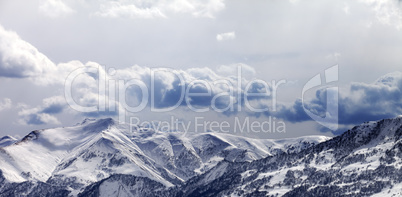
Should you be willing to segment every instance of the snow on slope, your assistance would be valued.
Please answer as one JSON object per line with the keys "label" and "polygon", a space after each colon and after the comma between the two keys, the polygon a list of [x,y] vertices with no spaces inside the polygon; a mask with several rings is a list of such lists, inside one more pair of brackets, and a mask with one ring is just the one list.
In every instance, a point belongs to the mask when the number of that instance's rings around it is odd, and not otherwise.
{"label": "snow on slope", "polygon": [[0,167],[6,179],[12,182],[20,182],[28,180],[36,180],[45,182],[53,176],[58,177],[69,177],[77,180],[77,183],[86,184],[100,180],[116,173],[125,173],[147,177],[154,179],[169,186],[173,185],[163,178],[158,170],[153,166],[147,164],[147,159],[136,145],[114,125],[113,119],[105,119],[97,121],[88,122],[74,127],[42,130],[32,132],[14,145],[6,147],[0,152]]}
{"label": "snow on slope", "polygon": [[8,146],[16,142],[18,140],[11,136],[5,136],[1,138],[0,139],[0,147],[3,147]]}
{"label": "snow on slope", "polygon": [[[185,196],[312,196],[385,196],[400,196],[402,179],[402,116],[395,118],[369,122],[359,125],[339,136],[293,154],[281,154],[248,163],[238,163],[222,162],[207,172],[190,180],[180,189],[184,191]],[[210,178],[217,175],[217,170],[220,177]]]}
{"label": "snow on slope", "polygon": [[255,139],[220,133],[188,133],[185,135],[179,132],[156,132],[149,129],[146,134],[140,135],[136,134],[132,136],[132,140],[140,147],[146,155],[152,158],[155,162],[174,173],[185,181],[193,176],[200,174],[212,168],[220,161],[224,160],[240,162],[243,161],[251,161],[284,152],[297,152],[331,138],[324,136],[308,136],[300,138],[295,138],[275,140],[271,139]]}
{"label": "snow on slope", "polygon": [[21,182],[29,180],[45,182],[54,185],[66,186],[75,194],[89,184],[102,180],[114,174],[127,174],[139,177],[145,177],[169,187],[177,184],[206,171],[217,165],[219,161],[225,160],[232,161],[251,161],[282,152],[297,152],[318,143],[329,139],[328,137],[316,136],[282,140],[252,139],[219,133],[200,133],[185,135],[179,132],[159,132],[151,130],[131,131],[127,124],[120,124],[110,119],[93,120],[87,119],[77,126],[33,131],[16,143],[0,148],[0,169],[8,182]]}

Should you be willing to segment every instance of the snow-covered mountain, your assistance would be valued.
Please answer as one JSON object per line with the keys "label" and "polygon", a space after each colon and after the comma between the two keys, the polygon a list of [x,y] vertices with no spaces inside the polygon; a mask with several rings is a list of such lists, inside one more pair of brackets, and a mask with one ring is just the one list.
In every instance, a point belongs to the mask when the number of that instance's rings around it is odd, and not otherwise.
{"label": "snow-covered mountain", "polygon": [[236,163],[225,161],[221,162],[209,171],[188,181],[184,185],[172,190],[175,196],[402,196],[402,116],[392,119],[387,119],[376,122],[367,122],[350,130],[339,136],[296,153],[284,153],[248,163]]}
{"label": "snow-covered mountain", "polygon": [[16,140],[18,139],[13,138],[15,137],[9,136],[3,136],[5,137],[1,137],[0,140],[0,147],[3,147],[8,146],[18,141]]}
{"label": "snow-covered mountain", "polygon": [[[184,186],[190,180],[208,173],[225,163],[251,163],[256,160],[279,155],[296,154],[330,138],[322,136],[313,136],[291,139],[274,140],[266,139],[254,139],[219,133],[199,133],[161,132],[150,129],[130,129],[130,125],[121,124],[109,118],[97,120],[86,119],[80,124],[70,127],[59,128],[33,131],[19,141],[8,136],[0,139],[0,196],[39,195],[66,196],[89,195],[122,196],[177,195],[175,188]],[[218,176],[212,175],[211,180]]]}
{"label": "snow-covered mountain", "polygon": [[201,133],[185,134],[178,132],[158,132],[151,129],[141,129],[130,131],[129,125],[119,124],[111,119],[87,120],[73,127],[61,128],[33,131],[22,139],[0,148],[0,196],[130,196],[316,196],[402,196],[402,116],[390,119],[363,123],[337,137],[331,138],[316,136],[282,140],[252,139],[219,133]]}

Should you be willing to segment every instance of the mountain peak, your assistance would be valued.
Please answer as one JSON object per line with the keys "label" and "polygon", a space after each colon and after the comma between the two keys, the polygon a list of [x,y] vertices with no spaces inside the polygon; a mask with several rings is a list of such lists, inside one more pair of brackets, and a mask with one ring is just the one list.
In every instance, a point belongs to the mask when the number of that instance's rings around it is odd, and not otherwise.
{"label": "mountain peak", "polygon": [[96,121],[96,119],[94,118],[85,118],[82,122],[77,124],[78,125],[84,125],[89,123],[92,122]]}
{"label": "mountain peak", "polygon": [[41,131],[44,131],[42,130],[36,130],[32,131],[27,135],[22,138],[18,143],[26,142],[27,141],[34,140],[38,138]]}
{"label": "mountain peak", "polygon": [[16,142],[17,140],[17,139],[11,136],[7,135],[0,138],[0,147],[3,147],[8,146]]}
{"label": "mountain peak", "polygon": [[4,136],[0,138],[0,142],[4,140],[15,140],[17,139],[9,135],[5,135],[7,136]]}
{"label": "mountain peak", "polygon": [[111,118],[106,118],[102,119],[97,119],[99,120],[93,119],[86,119],[84,120],[82,125],[85,125],[84,130],[88,131],[99,132],[109,129],[112,126],[116,124],[116,121]]}

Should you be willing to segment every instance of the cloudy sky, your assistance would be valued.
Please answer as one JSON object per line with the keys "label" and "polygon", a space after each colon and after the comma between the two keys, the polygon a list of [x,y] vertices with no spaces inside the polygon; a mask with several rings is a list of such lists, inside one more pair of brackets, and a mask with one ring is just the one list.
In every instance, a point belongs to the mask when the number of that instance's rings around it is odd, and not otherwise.
{"label": "cloudy sky", "polygon": [[[236,120],[261,123],[266,122],[273,132],[256,132],[236,133],[253,137],[278,138],[308,135],[336,135],[359,123],[402,115],[402,2],[395,0],[326,1],[275,1],[173,0],[103,0],[99,1],[81,0],[52,0],[12,1],[0,0],[0,135],[22,136],[35,129],[74,125],[87,117],[95,118],[110,117],[126,121],[133,117],[140,122],[177,119],[180,123],[194,122],[197,117],[205,121],[228,122],[232,131]],[[285,123],[285,132],[276,133],[274,123]],[[308,85],[310,78],[314,82],[312,87]]]}

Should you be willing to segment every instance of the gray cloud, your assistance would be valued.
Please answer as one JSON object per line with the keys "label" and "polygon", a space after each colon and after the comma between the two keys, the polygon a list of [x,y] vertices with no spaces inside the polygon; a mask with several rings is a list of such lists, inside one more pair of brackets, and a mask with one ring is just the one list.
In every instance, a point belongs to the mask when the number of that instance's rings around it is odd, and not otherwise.
{"label": "gray cloud", "polygon": [[195,1],[193,0],[169,1],[146,1],[142,0],[138,1],[127,1],[120,0],[116,1],[105,1],[100,4],[100,10],[94,13],[95,15],[103,17],[118,18],[122,17],[135,18],[160,18],[158,17],[166,18],[168,14],[173,13],[189,13],[196,17],[204,17],[213,18],[216,13],[222,10],[225,6],[222,0]]}
{"label": "gray cloud", "polygon": [[[244,96],[251,100],[268,99],[271,88],[269,84],[264,85],[259,81],[254,81],[250,79],[246,79],[241,76],[231,75],[227,71],[225,76],[208,68],[194,68],[186,70],[181,70],[167,69],[164,71],[153,71],[149,68],[137,66],[128,69],[117,70],[117,74],[113,78],[124,79],[138,79],[142,81],[146,84],[147,88],[154,97],[154,103],[156,108],[168,108],[176,105],[183,106],[194,106],[194,108],[202,108],[207,107],[211,108],[212,102],[216,108],[220,110],[227,108],[227,109],[222,112],[227,113],[235,112],[236,108],[229,108],[232,105],[231,102],[238,102],[237,99],[244,105]],[[218,68],[222,73],[222,70],[237,70],[238,67],[244,68],[246,76],[250,77],[250,73],[256,73],[251,67],[243,64],[237,64],[229,66],[221,66],[224,68]],[[138,87],[127,90],[127,96],[136,97],[137,101],[143,99]],[[245,92],[250,93],[258,93],[265,94],[265,96],[247,96]],[[239,80],[242,82],[242,86],[238,87]],[[148,104],[152,103],[151,97],[149,97]],[[154,72],[154,78],[151,78],[151,72]],[[155,88],[151,88],[151,80]],[[250,83],[250,87],[245,86]],[[201,96],[195,94],[203,94]]]}
{"label": "gray cloud", "polygon": [[378,120],[378,119],[394,117],[402,114],[402,72],[395,72],[383,76],[373,83],[372,84],[356,83],[352,84],[350,90],[350,94],[341,98],[339,110],[340,122],[344,124],[355,124],[370,120]]}
{"label": "gray cloud", "polygon": [[50,114],[46,113],[41,113],[41,111],[37,108],[32,108],[30,109],[25,109],[21,110],[18,114],[21,118],[18,122],[21,124],[26,125],[42,125],[44,124],[57,125],[62,123],[54,116]]}
{"label": "gray cloud", "polygon": [[[175,69],[166,69],[157,71],[147,67],[135,66],[124,69],[116,69],[116,74],[110,75],[97,63],[91,61],[86,64],[76,61],[55,65],[35,48],[18,37],[15,33],[2,29],[0,38],[14,38],[10,41],[12,47],[7,48],[3,47],[2,53],[3,57],[2,70],[8,69],[13,71],[3,73],[3,76],[12,77],[16,76],[34,78],[38,75],[42,80],[46,78],[48,84],[62,84],[67,75],[75,69],[80,68],[88,69],[93,68],[98,69],[98,73],[87,72],[75,79],[74,93],[76,101],[83,106],[92,106],[105,99],[117,105],[117,109],[125,109],[118,100],[110,100],[109,95],[99,95],[98,78],[101,75],[116,81],[137,79],[145,83],[149,94],[153,95],[154,107],[161,109],[175,106],[188,107],[196,109],[206,109],[211,110],[212,103],[215,109],[229,116],[239,112],[238,105],[234,104],[240,102],[240,106],[245,106],[246,99],[267,110],[263,112],[246,112],[258,118],[262,113],[266,116],[274,116],[290,122],[302,122],[312,120],[305,112],[304,108],[322,117],[326,116],[326,89],[318,90],[313,100],[304,103],[300,100],[296,100],[292,106],[279,105],[278,110],[273,111],[265,103],[271,101],[271,95],[272,87],[267,84],[262,84],[263,80],[252,82],[256,73],[253,68],[245,64],[229,65],[220,66],[216,72],[207,67],[201,68],[193,68],[185,70]],[[364,121],[392,117],[401,113],[401,89],[402,79],[400,71],[380,77],[374,84],[353,83],[348,93],[342,93],[339,102],[339,123],[344,125],[360,123]],[[44,100],[44,104],[40,107],[22,111],[20,115],[24,117],[26,124],[60,123],[52,114],[60,114],[67,106],[60,96],[50,99]],[[126,92],[126,103],[136,106],[143,96],[137,87],[129,87]],[[87,112],[82,114],[88,116],[116,116],[117,111],[109,111]],[[237,76],[237,70],[240,66],[245,75]],[[262,96],[250,96],[249,93],[267,93]],[[15,53],[8,53],[6,49],[15,50]],[[149,107],[152,101],[149,96],[147,102]],[[242,81],[242,86],[238,86],[238,81]],[[9,64],[14,61],[20,64]],[[42,62],[37,63],[38,57]],[[246,91],[246,84],[250,85]],[[152,71],[156,74],[151,76]],[[20,59],[27,61],[16,61]],[[200,96],[194,94],[205,94]],[[44,60],[46,64],[41,64]],[[8,67],[4,65],[13,65]]]}
{"label": "gray cloud", "polygon": [[20,106],[21,110],[17,113],[20,117],[19,123],[24,124],[32,125],[53,124],[61,124],[61,123],[54,115],[62,113],[64,109],[66,109],[67,106],[64,98],[60,96],[53,96],[55,97],[51,97],[44,99],[42,105],[40,106],[35,107],[31,108],[25,104]]}
{"label": "gray cloud", "polygon": [[[82,113],[74,112],[70,107],[55,103],[47,105],[40,102],[45,98],[63,95],[63,86],[67,75],[79,67],[92,68],[100,65],[115,66],[118,74],[109,77],[116,80],[123,79],[127,81],[134,78],[141,79],[149,88],[149,68],[168,67],[186,77],[182,85],[175,75],[158,73],[154,92],[157,109],[173,106],[182,94],[182,87],[188,88],[192,80],[204,80],[210,83],[219,79],[236,80],[236,70],[231,63],[244,62],[242,80],[249,81],[259,78],[268,81],[272,79],[284,79],[298,82],[280,90],[280,101],[292,103],[290,105],[278,104],[276,113],[272,108],[270,94],[263,97],[247,96],[252,105],[268,107],[268,111],[261,113],[245,112],[250,115],[265,118],[264,114],[278,117],[298,125],[313,123],[308,115],[304,113],[303,102],[294,99],[300,96],[300,83],[336,61],[340,66],[340,87],[350,86],[347,91],[341,93],[339,102],[340,123],[346,125],[374,119],[393,116],[400,113],[400,85],[381,83],[376,84],[356,83],[350,85],[350,81],[369,81],[383,73],[400,70],[401,54],[401,8],[397,1],[333,1],[324,3],[316,1],[255,1],[251,4],[240,1],[122,1],[78,1],[52,0],[30,1],[15,0],[6,3],[0,7],[2,26],[15,30],[19,35],[0,26],[0,82],[8,82],[2,86],[2,96],[10,98],[15,102],[23,102],[30,106],[23,109],[11,107],[1,113],[16,114],[1,123],[12,130],[24,130],[17,124],[9,125],[10,120],[17,119],[17,110],[24,111],[20,118],[32,124],[48,124],[63,120],[63,124],[72,124],[71,117],[90,116],[115,116],[117,111]],[[110,99],[120,109],[122,104],[107,95],[99,95],[97,84],[97,75],[88,73],[77,77],[73,90],[74,99],[82,106],[91,106]],[[228,92],[228,86],[214,86],[210,96],[190,96],[189,103],[199,108],[209,107],[213,96]],[[326,106],[326,92],[322,90],[316,92],[315,98],[304,103],[304,107],[323,117]],[[217,108],[225,108],[230,101],[240,102],[244,111],[245,101],[245,88],[233,84],[234,93],[241,98],[225,96],[217,98]],[[142,96],[137,87],[127,89],[127,103],[134,106]],[[217,33],[229,32],[235,32],[236,38],[227,42],[216,42]],[[190,88],[190,93],[204,93],[208,90],[200,83]],[[184,117],[191,115],[183,100],[179,105],[183,113],[170,113]],[[257,83],[251,86],[250,92],[264,92],[264,87]],[[221,112],[226,115],[241,115],[235,104],[234,109]],[[19,84],[30,83],[29,90],[21,86],[12,86],[17,80]],[[285,137],[293,137],[297,132],[289,131]],[[130,69],[125,69],[132,64],[143,65]],[[217,117],[229,118],[217,113]],[[217,65],[224,65],[216,69],[212,69]],[[151,116],[145,112],[140,116]],[[39,5],[38,9],[31,8]]]}
{"label": "gray cloud", "polygon": [[55,96],[57,97],[51,97],[43,100],[43,105],[41,108],[40,113],[53,114],[58,114],[62,112],[67,106],[64,98],[59,96]]}
{"label": "gray cloud", "polygon": [[[122,100],[113,100],[107,95],[99,95],[98,77],[103,74],[108,79],[116,81],[137,79],[145,83],[149,94],[153,95],[154,107],[161,109],[172,107],[176,105],[196,109],[206,109],[211,110],[212,105],[220,112],[228,116],[239,113],[237,102],[243,107],[247,99],[266,111],[261,112],[245,111],[251,115],[258,117],[262,114],[266,116],[274,116],[290,122],[302,122],[311,120],[303,108],[323,117],[326,115],[326,89],[318,90],[313,100],[304,103],[300,100],[296,100],[292,106],[279,105],[275,112],[264,103],[270,102],[272,87],[267,84],[262,84],[263,81],[254,81],[256,72],[253,68],[245,64],[225,65],[218,68],[216,72],[207,67],[201,68],[193,68],[185,70],[177,69],[164,69],[157,71],[147,67],[135,66],[124,69],[116,69],[115,74],[109,74],[98,63],[90,62],[83,64],[79,60],[55,65],[34,47],[20,38],[13,32],[2,29],[0,31],[0,39],[6,40],[8,44],[1,45],[0,55],[3,57],[0,68],[3,77],[25,77],[40,81],[45,79],[47,84],[62,84],[68,75],[77,68],[98,69],[97,73],[86,72],[74,79],[74,98],[81,106],[93,106],[105,99],[117,105],[117,109],[122,110],[126,107],[119,103]],[[352,84],[348,93],[342,93],[339,102],[339,123],[343,125],[354,124],[369,120],[374,120],[396,116],[402,112],[401,97],[402,75],[399,71],[382,77],[372,84],[356,83]],[[42,106],[34,108],[22,110],[19,114],[26,124],[61,124],[53,115],[61,113],[68,107],[61,96],[45,99]],[[127,105],[137,105],[143,96],[137,87],[129,87],[125,93]],[[109,111],[105,110],[81,113],[86,116],[117,116],[117,110]],[[238,67],[244,70],[244,75],[237,76]],[[247,95],[251,93],[263,93],[263,96]],[[149,107],[152,101],[149,96],[147,102]],[[240,80],[242,85],[237,85]],[[205,94],[200,96],[195,94]]]}
{"label": "gray cloud", "polygon": [[[358,124],[367,121],[376,120],[386,118],[394,117],[402,114],[402,72],[394,72],[381,77],[373,83],[369,84],[361,83],[353,83],[350,87],[349,92],[340,92],[339,105],[339,124],[343,125]],[[272,115],[291,122],[300,122],[313,120],[305,113],[303,106],[308,110],[324,118],[326,114],[327,94],[325,89],[316,90],[315,98],[310,101],[304,103],[300,100],[295,101],[292,106],[280,106],[278,111],[274,112],[267,112],[264,114],[268,116]]]}

